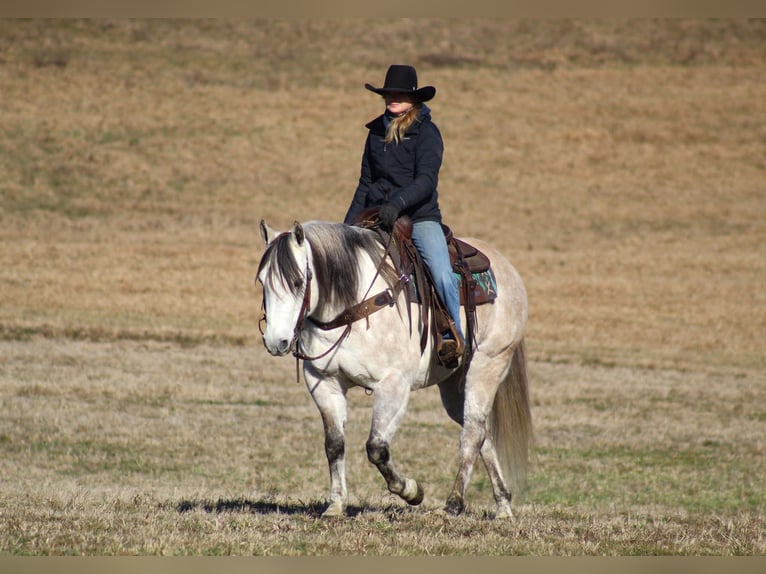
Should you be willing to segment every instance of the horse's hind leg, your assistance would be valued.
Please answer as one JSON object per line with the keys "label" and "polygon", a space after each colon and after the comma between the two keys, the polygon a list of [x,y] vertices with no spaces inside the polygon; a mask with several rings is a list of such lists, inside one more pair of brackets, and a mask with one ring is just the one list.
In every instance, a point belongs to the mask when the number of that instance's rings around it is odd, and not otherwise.
{"label": "horse's hind leg", "polygon": [[375,387],[371,429],[366,448],[369,461],[376,466],[386,481],[388,490],[399,496],[409,504],[416,505],[422,502],[424,495],[422,488],[414,479],[405,477],[398,472],[393,463],[390,450],[390,443],[405,413],[409,397],[410,390],[408,385],[402,380],[393,377],[382,381]]}
{"label": "horse's hind leg", "polygon": [[[511,493],[504,478],[489,428],[485,428],[485,438],[480,453],[492,485],[495,500],[497,508],[496,518],[508,518],[512,516],[511,505]],[[440,385],[442,402],[450,417],[459,424],[463,425],[463,395],[460,391],[456,382]],[[454,499],[452,513],[459,514],[463,505]]]}
{"label": "horse's hind leg", "polygon": [[512,494],[504,478],[491,434],[488,428],[480,453],[492,485],[496,507],[496,513],[495,518],[499,519],[512,517],[511,503]]}
{"label": "horse's hind leg", "polygon": [[347,491],[345,471],[345,427],[347,416],[347,406],[346,389],[340,386],[336,381],[326,379],[320,380],[311,374],[310,369],[305,369],[304,374],[307,385],[322,417],[325,436],[325,451],[328,462],[330,478],[330,489],[329,504],[322,516],[326,517],[341,516],[345,514],[347,499]]}
{"label": "horse's hind leg", "polygon": [[[492,490],[494,494],[496,507],[495,518],[510,518],[514,515],[511,510],[511,493],[503,476],[495,447],[488,429],[485,429],[483,443],[480,450],[481,457],[492,485]],[[458,476],[453,490],[448,499],[444,510],[451,514],[457,515],[463,512],[465,505],[464,499],[465,487]],[[466,475],[470,477],[470,469]]]}
{"label": "horse's hind leg", "polygon": [[[511,505],[511,493],[504,478],[489,428],[485,429],[485,438],[480,453],[492,485],[495,500],[497,508],[496,518],[507,518],[512,516]],[[464,396],[461,382],[456,378],[450,378],[439,384],[442,403],[450,418],[462,426],[463,422]],[[457,498],[453,498],[451,513],[460,513],[464,505]]]}
{"label": "horse's hind leg", "polygon": [[[473,360],[465,382],[465,388],[459,456],[459,467],[454,484],[445,504],[445,511],[454,515],[462,514],[465,506],[465,494],[477,457],[481,453],[494,488],[500,486],[502,481],[494,446],[488,436],[487,421],[494,402],[495,395],[501,381],[508,371],[510,361],[506,358],[504,353],[494,357],[490,357],[478,352]],[[503,513],[500,503],[498,503],[499,515]],[[495,497],[497,503],[499,492],[495,489]]]}

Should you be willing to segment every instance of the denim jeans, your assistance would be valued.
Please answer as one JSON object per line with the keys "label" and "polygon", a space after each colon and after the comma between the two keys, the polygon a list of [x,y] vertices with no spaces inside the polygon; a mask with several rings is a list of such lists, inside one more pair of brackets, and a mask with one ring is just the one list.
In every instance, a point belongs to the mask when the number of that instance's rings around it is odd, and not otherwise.
{"label": "denim jeans", "polygon": [[457,279],[451,267],[446,240],[440,223],[435,221],[421,221],[413,224],[412,235],[412,240],[431,273],[437,293],[446,306],[447,310],[454,322],[459,335],[464,339],[460,316],[460,304]]}

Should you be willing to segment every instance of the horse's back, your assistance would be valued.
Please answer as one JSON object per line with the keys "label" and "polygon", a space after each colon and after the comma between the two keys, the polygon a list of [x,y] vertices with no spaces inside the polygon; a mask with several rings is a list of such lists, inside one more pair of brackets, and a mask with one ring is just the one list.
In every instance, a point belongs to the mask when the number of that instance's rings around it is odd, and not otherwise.
{"label": "horse's back", "polygon": [[507,257],[491,244],[481,239],[470,237],[462,237],[461,239],[485,254],[490,260],[491,268],[494,274],[497,286],[497,297],[494,302],[477,306],[479,345],[481,349],[482,340],[497,335],[506,342],[510,340],[513,346],[517,345],[524,336],[528,318],[528,302],[526,289],[520,274]]}

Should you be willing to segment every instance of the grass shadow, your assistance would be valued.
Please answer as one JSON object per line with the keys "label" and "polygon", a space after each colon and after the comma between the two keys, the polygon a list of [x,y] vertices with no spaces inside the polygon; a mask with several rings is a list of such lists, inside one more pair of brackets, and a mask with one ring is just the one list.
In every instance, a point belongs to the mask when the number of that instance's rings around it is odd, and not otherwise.
{"label": "grass shadow", "polygon": [[[218,514],[230,512],[242,512],[263,515],[279,515],[302,516],[319,518],[327,506],[326,502],[320,502],[304,503],[300,501],[286,504],[262,500],[234,499],[220,499],[216,501],[194,500],[184,500],[176,505],[176,511],[180,514],[200,510],[212,514]],[[394,505],[382,507],[373,506],[349,505],[346,510],[346,517],[355,517],[362,514],[369,513],[382,512],[387,514],[400,512],[405,510]]]}

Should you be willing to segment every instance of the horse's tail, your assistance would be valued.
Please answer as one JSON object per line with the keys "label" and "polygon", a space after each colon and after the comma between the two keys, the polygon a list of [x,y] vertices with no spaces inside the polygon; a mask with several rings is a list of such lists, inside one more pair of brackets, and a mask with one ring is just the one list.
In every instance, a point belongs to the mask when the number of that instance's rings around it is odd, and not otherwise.
{"label": "horse's tail", "polygon": [[498,388],[489,420],[489,426],[500,464],[506,479],[510,479],[511,487],[515,493],[521,493],[526,485],[530,443],[533,437],[533,430],[528,388],[526,350],[523,338],[514,351],[509,372]]}

